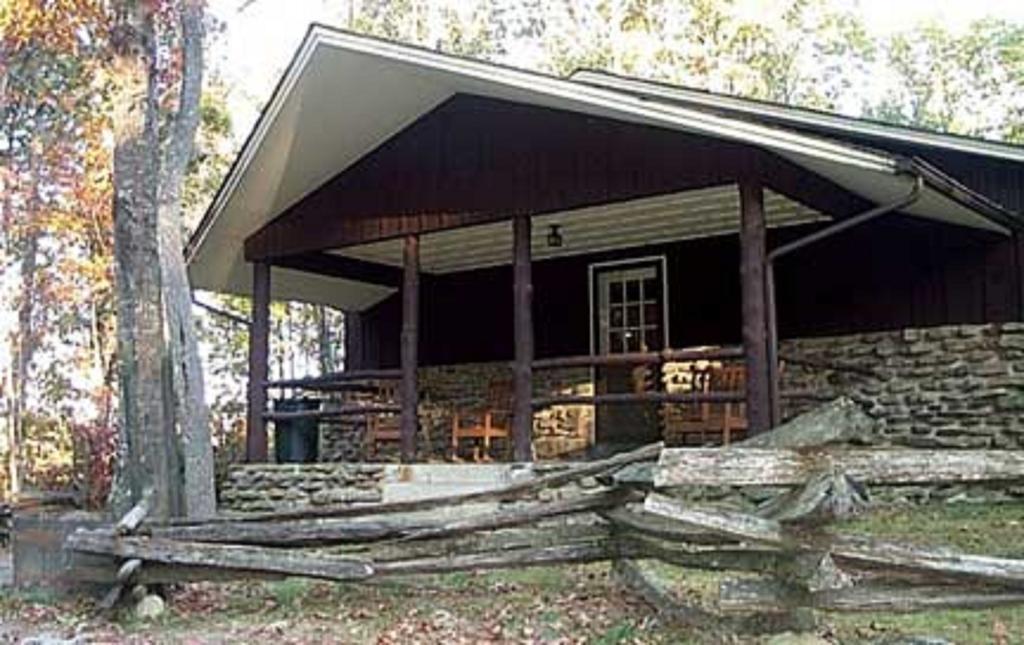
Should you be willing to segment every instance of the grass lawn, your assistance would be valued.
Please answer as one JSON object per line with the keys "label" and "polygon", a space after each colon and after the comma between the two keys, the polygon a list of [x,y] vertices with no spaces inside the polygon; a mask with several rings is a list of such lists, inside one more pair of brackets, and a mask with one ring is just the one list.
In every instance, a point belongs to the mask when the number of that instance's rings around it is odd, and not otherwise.
{"label": "grass lawn", "polygon": [[[91,616],[91,599],[59,599],[38,595],[10,594],[0,597],[0,642],[14,642],[40,634],[63,638],[82,636],[82,642],[177,643],[245,642],[252,643],[477,643],[481,642],[624,643],[715,643],[708,635],[664,625],[652,610],[613,581],[605,564],[476,574],[455,574],[368,585],[338,585],[294,579],[271,583],[191,584],[172,590],[168,611],[154,622],[140,622],[125,615],[109,621]],[[954,505],[880,511],[844,525],[844,530],[915,543],[953,546],[976,553],[1024,557],[1024,504],[986,506]],[[1024,607],[981,611],[941,611],[899,616],[879,614],[822,615],[820,634],[834,643],[874,642],[892,636],[923,634],[945,637],[956,643],[1024,644]],[[673,592],[691,602],[713,605],[721,576],[650,564],[671,586]],[[744,638],[728,642],[757,643],[766,639]]]}
{"label": "grass lawn", "polygon": [[[1024,504],[937,504],[913,508],[886,508],[840,525],[836,528],[845,532],[921,546],[947,546],[970,553],[1019,558],[1024,558]],[[941,636],[955,643],[1011,645],[1024,644],[1024,606],[980,611],[933,611],[908,614],[870,613],[820,615],[822,634],[837,642],[846,643],[869,642],[902,636],[922,635]],[[648,567],[670,583],[676,595],[682,599],[709,607],[713,606],[719,583],[726,575],[715,573],[695,572],[665,565],[647,563]]]}

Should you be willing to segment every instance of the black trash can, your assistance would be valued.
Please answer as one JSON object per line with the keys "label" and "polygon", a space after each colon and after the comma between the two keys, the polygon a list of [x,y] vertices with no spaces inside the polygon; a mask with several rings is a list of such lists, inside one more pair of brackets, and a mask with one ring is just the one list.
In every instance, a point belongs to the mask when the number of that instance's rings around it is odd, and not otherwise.
{"label": "black trash can", "polygon": [[[316,462],[318,458],[318,420],[312,418],[303,418],[276,420],[274,433],[276,463],[309,463]],[[320,410],[321,400],[310,398],[275,399],[273,407],[275,412],[299,412]]]}

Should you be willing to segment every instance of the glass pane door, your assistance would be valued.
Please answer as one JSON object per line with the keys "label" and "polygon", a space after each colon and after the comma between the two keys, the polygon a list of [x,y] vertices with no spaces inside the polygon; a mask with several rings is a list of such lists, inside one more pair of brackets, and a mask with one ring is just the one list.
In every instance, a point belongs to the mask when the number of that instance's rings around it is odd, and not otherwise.
{"label": "glass pane door", "polygon": [[[593,351],[601,355],[664,350],[666,332],[665,325],[664,260],[660,258],[592,266]],[[596,406],[596,455],[606,454],[656,440],[661,436],[657,404],[637,401]],[[655,366],[609,365],[594,368],[595,393],[632,393],[652,388],[660,389],[659,371]]]}
{"label": "glass pane door", "polygon": [[638,267],[600,270],[597,276],[598,354],[655,351],[663,348],[663,326],[662,289],[656,264]]}

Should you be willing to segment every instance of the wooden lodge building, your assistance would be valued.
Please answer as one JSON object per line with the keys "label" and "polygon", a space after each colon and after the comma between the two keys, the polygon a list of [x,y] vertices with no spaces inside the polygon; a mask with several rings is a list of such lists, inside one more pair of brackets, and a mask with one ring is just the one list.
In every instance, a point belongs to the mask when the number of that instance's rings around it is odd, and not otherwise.
{"label": "wooden lodge building", "polygon": [[[391,442],[405,460],[435,458],[463,448],[498,458],[507,445],[514,460],[605,450],[662,436],[682,442],[719,441],[768,430],[787,416],[839,394],[849,394],[879,421],[878,440],[921,446],[1024,447],[1024,148],[725,96],[595,72],[557,78],[313,26],[282,78],[186,251],[194,288],[252,296],[248,438],[248,460],[267,460],[267,425],[301,419],[322,422],[321,459],[363,461]],[[275,298],[327,304],[346,312],[346,372],[288,383],[267,382],[269,302]],[[269,409],[267,395],[287,386],[313,390],[329,400],[314,410]]]}

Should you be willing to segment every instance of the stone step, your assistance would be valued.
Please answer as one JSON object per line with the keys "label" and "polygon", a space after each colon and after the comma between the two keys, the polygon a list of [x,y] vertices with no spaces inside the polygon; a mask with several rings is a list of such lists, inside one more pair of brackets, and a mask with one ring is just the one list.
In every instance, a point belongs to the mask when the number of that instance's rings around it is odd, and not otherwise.
{"label": "stone step", "polygon": [[533,477],[533,469],[532,465],[499,463],[494,464],[414,464],[404,465],[394,464],[386,466],[383,478],[384,482],[427,484],[432,485],[470,485],[488,487],[504,485],[525,478]]}
{"label": "stone step", "polygon": [[426,486],[421,483],[409,483],[389,482],[382,485],[382,502],[406,501],[452,495],[465,494],[494,487],[486,484],[432,484]]}

